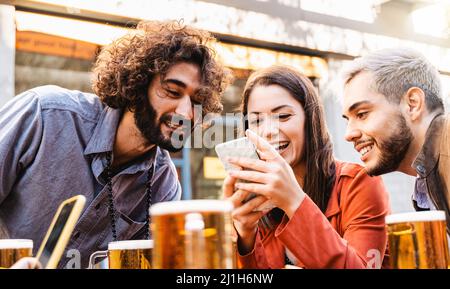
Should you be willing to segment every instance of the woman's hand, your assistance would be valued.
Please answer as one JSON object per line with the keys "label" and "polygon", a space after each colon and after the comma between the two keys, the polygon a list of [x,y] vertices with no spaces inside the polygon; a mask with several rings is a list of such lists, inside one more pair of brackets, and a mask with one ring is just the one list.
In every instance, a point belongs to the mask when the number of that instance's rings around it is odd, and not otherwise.
{"label": "woman's hand", "polygon": [[291,167],[271,145],[267,141],[248,129],[246,134],[250,141],[256,146],[261,160],[257,160],[245,158],[229,158],[228,161],[233,164],[248,170],[234,171],[230,172],[230,176],[236,179],[244,179],[250,183],[237,183],[236,188],[242,191],[255,193],[263,196],[270,200],[277,207],[282,209],[290,219],[305,198],[305,194],[298,182]]}
{"label": "woman's hand", "polygon": [[244,200],[249,196],[250,192],[243,190],[239,190],[235,191],[236,179],[230,176],[226,176],[223,187],[224,197],[233,203],[234,209],[232,213],[232,216],[234,227],[239,237],[238,240],[238,247],[240,255],[245,255],[252,251],[255,242],[258,223],[259,219],[269,211],[255,211],[260,205],[267,201],[267,198],[263,196],[258,196],[244,203]]}

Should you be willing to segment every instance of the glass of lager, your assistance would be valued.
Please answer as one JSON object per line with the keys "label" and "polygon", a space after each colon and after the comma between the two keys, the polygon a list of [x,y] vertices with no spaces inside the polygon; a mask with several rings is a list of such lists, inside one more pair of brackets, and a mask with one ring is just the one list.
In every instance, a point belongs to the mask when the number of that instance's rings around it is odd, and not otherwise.
{"label": "glass of lager", "polygon": [[158,269],[228,269],[233,268],[233,256],[231,212],[233,208],[231,202],[223,200],[191,200],[187,201],[165,202],[154,204],[150,209],[152,234],[155,245],[153,253],[153,268]]}
{"label": "glass of lager", "polygon": [[395,269],[415,269],[436,268],[447,269],[449,260],[448,243],[446,233],[446,220],[444,211],[423,211],[417,212],[395,214],[386,216],[386,222],[388,233],[390,256],[391,267]]}
{"label": "glass of lager", "polygon": [[89,267],[91,269],[95,267],[96,258],[108,258],[108,269],[151,269],[153,240],[127,240],[125,241],[109,242],[107,251],[99,251],[95,252],[90,256]]}
{"label": "glass of lager", "polygon": [[33,241],[26,239],[0,239],[0,268],[9,268],[20,259],[24,257],[31,257],[33,248]]}

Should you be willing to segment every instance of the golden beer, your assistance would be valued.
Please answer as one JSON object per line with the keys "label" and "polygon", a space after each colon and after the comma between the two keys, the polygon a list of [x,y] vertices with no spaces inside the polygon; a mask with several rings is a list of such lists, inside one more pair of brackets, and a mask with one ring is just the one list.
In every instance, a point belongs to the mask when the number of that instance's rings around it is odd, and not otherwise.
{"label": "golden beer", "polygon": [[154,204],[150,210],[152,224],[151,227],[154,241],[153,262],[153,268],[160,269],[226,269],[233,268],[233,256],[231,212],[233,208],[232,204],[228,201],[216,200],[192,200],[188,201],[168,202]]}
{"label": "golden beer", "polygon": [[124,241],[109,242],[107,251],[99,251],[95,252],[90,256],[89,267],[91,269],[96,267],[95,262],[97,258],[108,258],[108,269],[151,269],[152,260],[153,240],[128,240]]}
{"label": "golden beer", "polygon": [[22,239],[0,239],[0,268],[9,268],[15,263],[22,258],[27,257],[32,257],[33,242],[32,240]]}
{"label": "golden beer", "polygon": [[391,267],[397,269],[432,269],[439,268],[444,269],[448,268],[449,256],[446,232],[446,220],[444,211],[425,211],[421,212],[417,212],[397,214],[387,216],[386,221],[388,233]]}
{"label": "golden beer", "polygon": [[131,241],[123,241],[113,242],[109,243],[108,248],[109,269],[151,269],[152,257],[153,240],[133,240]]}

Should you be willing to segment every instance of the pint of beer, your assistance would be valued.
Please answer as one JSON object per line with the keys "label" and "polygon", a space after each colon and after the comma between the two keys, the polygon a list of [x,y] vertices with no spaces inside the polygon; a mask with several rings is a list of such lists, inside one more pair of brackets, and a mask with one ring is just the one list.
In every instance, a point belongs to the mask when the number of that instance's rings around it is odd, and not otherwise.
{"label": "pint of beer", "polygon": [[151,269],[152,257],[153,240],[128,240],[126,241],[109,242],[107,251],[98,251],[92,254],[90,258],[90,264],[89,268],[93,268],[95,265],[95,259],[108,257],[108,269]]}
{"label": "pint of beer", "polygon": [[151,218],[151,228],[154,241],[153,262],[153,268],[160,269],[226,269],[233,268],[232,232],[231,213],[233,207],[230,202],[221,200],[191,200],[187,201],[169,202],[158,203],[152,206],[150,210]]}
{"label": "pint of beer", "polygon": [[448,269],[449,256],[446,232],[446,220],[444,211],[423,211],[421,212],[415,212],[390,215],[386,217],[386,221],[388,232],[390,256],[391,267],[398,269],[412,269],[439,268]]}
{"label": "pint of beer", "polygon": [[33,242],[32,240],[24,239],[0,239],[0,268],[9,268],[20,259],[24,257],[32,257]]}

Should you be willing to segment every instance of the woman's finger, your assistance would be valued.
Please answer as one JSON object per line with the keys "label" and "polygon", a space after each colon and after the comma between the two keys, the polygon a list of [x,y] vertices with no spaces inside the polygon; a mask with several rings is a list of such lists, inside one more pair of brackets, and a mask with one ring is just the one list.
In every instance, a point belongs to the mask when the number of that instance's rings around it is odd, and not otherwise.
{"label": "woman's finger", "polygon": [[232,176],[228,175],[225,179],[223,185],[223,192],[224,198],[228,198],[232,196],[235,190],[235,186],[236,180],[237,179]]}
{"label": "woman's finger", "polygon": [[246,131],[246,135],[251,142],[256,146],[259,155],[262,160],[272,160],[281,158],[281,157],[274,147],[268,142],[263,138],[258,135],[254,132],[248,129]]}
{"label": "woman's finger", "polygon": [[235,185],[237,189],[255,193],[261,195],[268,197],[267,196],[270,192],[265,184],[253,183],[236,183],[236,185]]}
{"label": "woman's finger", "polygon": [[252,212],[247,214],[244,216],[236,216],[234,219],[240,223],[245,227],[252,227],[256,225],[257,223],[267,212],[257,211],[256,212]]}
{"label": "woman's finger", "polygon": [[253,182],[265,184],[268,180],[268,176],[267,174],[254,171],[231,171],[230,174],[234,178],[248,181]]}
{"label": "woman's finger", "polygon": [[[269,172],[270,170],[270,165],[266,162],[261,160],[257,160],[243,157],[230,157],[226,160],[232,164],[243,168],[261,172]],[[233,170],[236,171],[241,171],[239,170]]]}
{"label": "woman's finger", "polygon": [[268,199],[263,196],[257,196],[252,199],[248,201],[244,204],[238,208],[235,209],[234,212],[235,215],[241,215],[243,216],[253,212],[261,205],[267,201],[267,200]]}
{"label": "woman's finger", "polygon": [[241,206],[247,198],[250,193],[250,192],[242,190],[238,190],[234,192],[234,193],[229,199],[233,204],[235,209]]}

